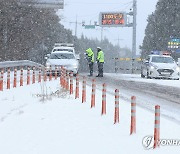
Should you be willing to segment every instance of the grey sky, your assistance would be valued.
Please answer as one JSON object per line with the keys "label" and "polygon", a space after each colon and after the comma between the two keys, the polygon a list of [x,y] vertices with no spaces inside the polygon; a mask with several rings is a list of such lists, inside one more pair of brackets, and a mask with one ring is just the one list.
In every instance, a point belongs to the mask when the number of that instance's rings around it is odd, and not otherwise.
{"label": "grey sky", "polygon": [[[98,21],[100,12],[117,11],[122,11],[129,12],[132,7],[132,0],[113,0],[109,1],[105,0],[93,0],[89,1],[77,0],[64,0],[65,2],[64,10],[60,10],[58,13],[62,16],[63,16],[63,20],[60,22],[66,27],[64,28],[72,29],[74,35],[75,31],[75,24],[69,22],[75,22],[76,20],[76,16],[77,14],[77,19],[80,24],[83,20],[88,24],[93,23],[95,22],[93,21]],[[155,7],[158,0],[137,0],[137,52],[139,52],[139,45],[141,45],[143,40],[144,34],[145,29],[147,24],[147,19],[148,15],[155,11]],[[118,43],[117,38],[124,39],[120,41],[120,46],[122,47],[126,47],[132,48],[132,28],[123,27],[125,28],[123,28],[120,27],[116,28],[105,28],[103,35],[108,38],[113,44],[117,44]],[[78,37],[80,37],[82,33],[89,38],[96,38],[101,39],[101,31],[99,27],[94,30],[90,30],[84,29],[79,23],[78,27],[77,32]]]}

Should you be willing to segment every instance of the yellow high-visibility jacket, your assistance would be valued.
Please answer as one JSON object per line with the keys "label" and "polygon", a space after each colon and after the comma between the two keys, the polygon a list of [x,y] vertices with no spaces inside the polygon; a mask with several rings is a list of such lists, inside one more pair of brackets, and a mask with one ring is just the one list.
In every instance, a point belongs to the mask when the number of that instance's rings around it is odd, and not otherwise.
{"label": "yellow high-visibility jacket", "polygon": [[97,61],[101,63],[105,62],[104,61],[104,54],[102,50],[98,52],[97,57]]}
{"label": "yellow high-visibility jacket", "polygon": [[88,48],[86,51],[89,59],[90,59],[91,62],[94,62],[94,53],[91,48]]}

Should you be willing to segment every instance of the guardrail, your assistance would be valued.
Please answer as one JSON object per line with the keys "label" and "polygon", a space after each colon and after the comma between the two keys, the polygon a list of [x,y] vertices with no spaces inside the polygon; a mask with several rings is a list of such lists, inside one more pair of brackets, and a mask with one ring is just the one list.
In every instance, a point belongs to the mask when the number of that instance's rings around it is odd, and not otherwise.
{"label": "guardrail", "polygon": [[19,61],[8,61],[0,62],[0,68],[4,68],[15,67],[25,66],[29,66],[34,67],[32,66],[39,67],[45,67],[43,65],[32,61],[26,60],[21,60]]}

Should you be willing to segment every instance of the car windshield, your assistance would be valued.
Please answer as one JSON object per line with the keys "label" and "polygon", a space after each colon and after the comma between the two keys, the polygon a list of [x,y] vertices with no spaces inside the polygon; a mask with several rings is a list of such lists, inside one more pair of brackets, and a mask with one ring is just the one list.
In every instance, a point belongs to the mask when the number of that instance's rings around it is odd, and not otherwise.
{"label": "car windshield", "polygon": [[152,57],[152,61],[150,62],[159,63],[174,63],[174,60],[170,57]]}
{"label": "car windshield", "polygon": [[73,50],[71,49],[54,49],[53,52],[58,51],[64,51],[73,52]]}
{"label": "car windshield", "polygon": [[54,53],[56,54],[51,54],[50,57],[50,59],[75,59],[75,56],[73,54],[63,53]]}

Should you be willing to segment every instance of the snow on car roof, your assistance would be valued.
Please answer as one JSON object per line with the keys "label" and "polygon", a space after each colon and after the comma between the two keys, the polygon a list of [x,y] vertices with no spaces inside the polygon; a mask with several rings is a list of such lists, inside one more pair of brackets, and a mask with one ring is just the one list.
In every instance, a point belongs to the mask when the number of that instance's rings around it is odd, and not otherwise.
{"label": "snow on car roof", "polygon": [[74,53],[66,51],[58,51],[50,53],[52,54],[63,53],[70,54],[74,54]]}
{"label": "snow on car roof", "polygon": [[52,49],[57,49],[68,48],[72,48],[73,49],[75,47],[65,46],[57,46]]}

